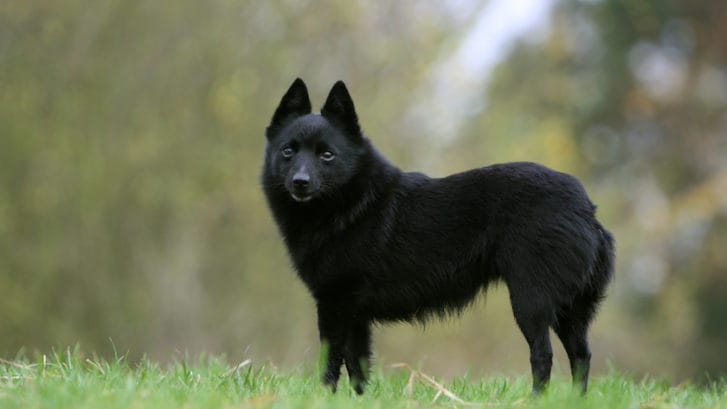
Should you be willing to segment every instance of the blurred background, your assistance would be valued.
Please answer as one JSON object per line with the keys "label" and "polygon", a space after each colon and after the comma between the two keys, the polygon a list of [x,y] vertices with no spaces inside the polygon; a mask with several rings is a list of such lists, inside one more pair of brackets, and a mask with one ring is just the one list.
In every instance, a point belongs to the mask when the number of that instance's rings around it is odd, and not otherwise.
{"label": "blurred background", "polygon": [[[727,22],[727,2],[716,0],[510,0],[431,2],[184,0],[13,0],[0,2],[0,357],[79,344],[82,350],[110,357],[115,350],[166,361],[185,353],[225,354],[233,362],[248,358],[286,368],[316,362],[318,343],[313,302],[293,272],[259,185],[265,128],[278,102],[296,76],[306,80],[315,107],[320,107],[335,80],[346,80],[366,132],[383,153],[405,170],[420,170],[436,177],[495,162],[530,160],[579,176],[599,208],[599,217],[618,241],[616,278],[591,333],[595,372],[617,370],[670,376],[674,381],[720,376],[727,372]],[[436,375],[529,373],[528,349],[512,318],[506,288],[495,287],[459,319],[420,326],[394,325],[375,329],[377,364],[408,362]],[[554,342],[558,367],[567,373],[568,364],[559,342]]]}

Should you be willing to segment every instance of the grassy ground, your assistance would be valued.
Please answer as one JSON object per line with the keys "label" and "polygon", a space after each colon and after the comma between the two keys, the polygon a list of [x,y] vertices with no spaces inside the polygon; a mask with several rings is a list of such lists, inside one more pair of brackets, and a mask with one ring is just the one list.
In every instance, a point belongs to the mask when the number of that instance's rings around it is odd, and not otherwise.
{"label": "grassy ground", "polygon": [[313,370],[282,371],[247,361],[233,366],[218,358],[201,359],[194,364],[182,361],[164,368],[146,359],[133,365],[122,359],[107,361],[83,356],[79,353],[66,352],[51,356],[39,356],[34,360],[0,361],[0,409],[21,408],[206,408],[433,408],[438,407],[531,408],[727,408],[727,384],[724,380],[709,387],[699,387],[688,384],[673,386],[665,381],[652,379],[636,380],[617,373],[594,377],[588,394],[584,398],[576,392],[564,376],[556,376],[545,394],[536,398],[529,395],[530,379],[526,376],[513,379],[506,377],[492,377],[484,379],[457,378],[449,381],[439,381],[428,375],[405,366],[383,368],[375,370],[365,396],[356,396],[351,392],[344,373],[338,393],[334,395],[321,387]]}

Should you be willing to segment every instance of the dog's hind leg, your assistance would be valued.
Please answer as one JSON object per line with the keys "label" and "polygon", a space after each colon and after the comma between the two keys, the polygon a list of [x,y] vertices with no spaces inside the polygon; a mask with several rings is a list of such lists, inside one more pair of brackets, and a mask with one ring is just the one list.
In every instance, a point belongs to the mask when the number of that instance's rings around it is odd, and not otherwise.
{"label": "dog's hind leg", "polygon": [[347,336],[345,350],[345,365],[354,390],[359,394],[363,393],[368,373],[371,353],[371,330],[369,322],[364,319],[360,319],[351,323]]}
{"label": "dog's hind leg", "polygon": [[510,295],[514,316],[518,325],[527,341],[530,351],[530,359],[533,381],[533,393],[540,393],[546,387],[549,382],[552,364],[552,349],[549,334],[549,328],[553,318],[553,314],[548,302],[540,302],[542,295],[530,289],[525,290],[522,285],[515,286],[509,285]]}
{"label": "dog's hind leg", "polygon": [[606,287],[613,275],[614,251],[614,240],[612,235],[599,224],[597,224],[600,241],[597,253],[596,263],[593,267],[592,280],[584,291],[574,299],[572,304],[558,313],[558,318],[553,328],[563,344],[569,358],[573,380],[574,383],[579,383],[583,394],[587,391],[589,375],[591,354],[588,343],[587,336],[589,326],[595,315],[599,303],[604,297]]}
{"label": "dog's hind leg", "polygon": [[595,301],[589,302],[589,300],[579,297],[568,309],[558,314],[558,322],[552,327],[563,344],[569,359],[573,382],[580,384],[582,393],[586,393],[589,375],[591,354],[588,343],[587,336],[589,324],[594,314],[595,306],[593,305]]}

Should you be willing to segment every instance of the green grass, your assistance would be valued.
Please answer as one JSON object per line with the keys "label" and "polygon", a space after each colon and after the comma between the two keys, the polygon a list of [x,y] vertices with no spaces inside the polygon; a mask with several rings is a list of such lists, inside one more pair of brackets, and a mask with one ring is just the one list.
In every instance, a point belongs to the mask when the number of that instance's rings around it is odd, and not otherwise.
{"label": "green grass", "polygon": [[[650,378],[639,380],[617,373],[593,377],[587,396],[580,396],[564,376],[555,376],[547,392],[538,398],[529,395],[530,379],[526,376],[512,378],[497,376],[480,379],[461,377],[446,381],[432,379],[427,375],[406,367],[375,369],[365,395],[357,396],[351,392],[345,374],[335,396],[321,386],[313,369],[282,371],[269,366],[247,362],[233,366],[219,358],[201,358],[193,364],[182,360],[168,366],[161,366],[146,359],[132,365],[124,358],[108,361],[84,356],[80,353],[67,351],[50,357],[39,356],[34,360],[0,361],[0,409],[21,408],[206,408],[401,408],[470,407],[495,408],[727,408],[727,383],[723,380],[708,387],[685,384],[674,386],[667,381]],[[466,403],[456,403],[459,398]]]}

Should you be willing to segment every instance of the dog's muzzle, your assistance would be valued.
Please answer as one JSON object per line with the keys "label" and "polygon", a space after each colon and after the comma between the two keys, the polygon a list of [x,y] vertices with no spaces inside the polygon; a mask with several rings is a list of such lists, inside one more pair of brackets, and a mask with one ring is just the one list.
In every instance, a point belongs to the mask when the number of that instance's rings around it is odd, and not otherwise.
{"label": "dog's muzzle", "polygon": [[309,174],[300,172],[298,172],[293,176],[292,183],[292,187],[290,191],[292,198],[298,202],[306,202],[312,199],[315,190],[313,189]]}

